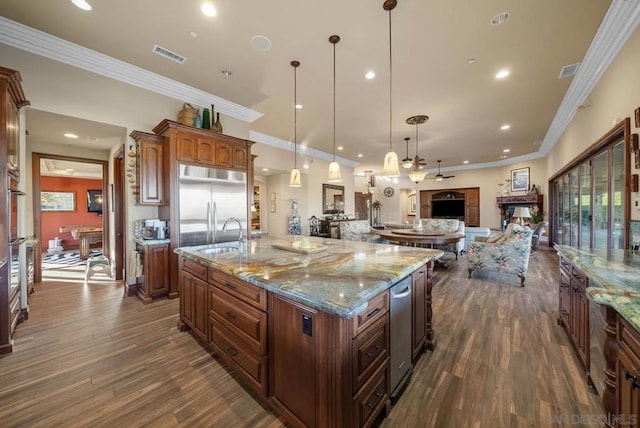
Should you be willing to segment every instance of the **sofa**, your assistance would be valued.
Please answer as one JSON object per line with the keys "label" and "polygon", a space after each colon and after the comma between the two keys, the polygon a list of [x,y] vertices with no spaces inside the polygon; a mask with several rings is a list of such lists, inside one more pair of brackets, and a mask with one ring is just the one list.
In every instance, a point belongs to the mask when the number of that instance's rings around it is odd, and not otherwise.
{"label": "sofa", "polygon": [[533,231],[529,228],[525,226],[521,226],[515,223],[510,223],[502,236],[496,242],[482,242],[474,241],[467,244],[467,252],[468,274],[471,279],[473,270],[486,270],[516,275],[520,278],[521,284],[524,288],[531,247]]}
{"label": "sofa", "polygon": [[[426,218],[421,220],[421,225],[423,230],[429,230],[438,231],[446,233],[458,233],[465,234],[465,225],[464,221],[455,219],[446,219]],[[456,260],[463,250],[464,251],[467,239],[463,238],[454,244],[447,244],[440,247],[441,249],[455,253]]]}
{"label": "sofa", "polygon": [[382,238],[376,233],[377,231],[370,225],[368,220],[356,220],[352,221],[339,222],[340,232],[340,239],[343,239],[353,241],[380,243],[385,243],[389,242]]}

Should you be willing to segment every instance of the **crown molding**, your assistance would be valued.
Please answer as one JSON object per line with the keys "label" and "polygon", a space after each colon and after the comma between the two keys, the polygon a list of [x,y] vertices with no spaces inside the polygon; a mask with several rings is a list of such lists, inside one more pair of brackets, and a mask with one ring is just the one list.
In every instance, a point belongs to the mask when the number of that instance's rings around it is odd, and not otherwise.
{"label": "crown molding", "polygon": [[49,34],[32,28],[0,16],[0,43],[97,74],[185,102],[206,106],[214,104],[217,111],[228,116],[250,123],[260,118],[263,114],[225,99],[127,63]]}
{"label": "crown molding", "polygon": [[[273,147],[293,152],[294,150],[292,142],[275,137],[262,133],[254,131],[250,131],[249,139],[255,142],[264,144]],[[333,161],[333,155],[325,152],[302,145],[298,145],[298,153],[329,161]],[[342,157],[336,156],[335,159],[339,164],[354,168],[360,164],[360,163]]]}
{"label": "crown molding", "polygon": [[640,1],[634,0],[613,0],[578,70],[571,83],[539,149],[540,154],[547,155],[566,129],[574,117],[577,109],[586,99],[632,34],[640,23]]}

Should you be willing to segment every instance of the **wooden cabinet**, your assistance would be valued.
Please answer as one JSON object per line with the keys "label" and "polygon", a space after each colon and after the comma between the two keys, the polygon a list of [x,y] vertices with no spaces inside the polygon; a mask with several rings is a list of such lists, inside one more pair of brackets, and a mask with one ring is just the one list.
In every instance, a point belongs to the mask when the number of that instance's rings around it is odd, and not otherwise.
{"label": "wooden cabinet", "polygon": [[177,152],[176,156],[178,161],[199,164],[207,166],[212,166],[216,165],[216,142],[211,138],[195,135],[192,132],[177,132]]}
{"label": "wooden cabinet", "polygon": [[588,286],[588,279],[584,273],[570,263],[571,262],[562,256],[558,256],[560,265],[558,323],[564,326],[571,338],[575,346],[580,359],[587,371],[589,370],[590,362],[590,340],[589,317],[589,302],[586,296],[586,289]]}
{"label": "wooden cabinet", "polygon": [[208,288],[206,280],[206,267],[187,259],[181,259],[180,286],[180,318],[178,322],[178,328],[182,330],[186,329],[180,324],[180,320],[194,331],[197,336],[204,341],[207,341],[208,332],[207,327],[207,295]]}
{"label": "wooden cabinet", "polygon": [[480,223],[480,207],[479,203],[480,195],[480,191],[478,187],[473,188],[466,188],[435,190],[424,190],[420,191],[420,218],[455,218],[465,221],[465,226],[474,227],[479,227]]}
{"label": "wooden cabinet", "polygon": [[167,295],[169,290],[169,243],[164,244],[146,245],[137,244],[137,250],[142,256],[143,272],[143,276],[139,278],[136,289],[136,293],[142,302],[146,304],[151,302],[155,298]]}
{"label": "wooden cabinet", "polygon": [[617,415],[619,426],[628,425],[636,425],[629,423],[633,417],[637,420],[640,414],[640,336],[636,330],[632,328],[626,320],[618,315],[617,327],[618,347],[618,352],[616,366],[616,397]]}
{"label": "wooden cabinet", "polygon": [[161,136],[146,133],[138,131],[134,131],[129,135],[136,141],[136,176],[138,189],[137,202],[140,205],[163,205],[166,201],[165,197],[166,169],[165,138]]}
{"label": "wooden cabinet", "polygon": [[0,205],[0,229],[4,234],[0,238],[0,261],[7,262],[0,272],[0,355],[12,352],[12,337],[16,323],[20,320],[20,290],[17,289],[15,280],[18,268],[11,259],[14,258],[10,253],[17,252],[17,244],[11,252],[7,243],[10,237],[9,227],[16,227],[11,220],[11,214],[8,210],[7,195],[10,180],[18,182],[20,175],[19,165],[20,147],[20,135],[19,110],[29,103],[25,98],[21,85],[21,77],[18,71],[0,67],[0,190],[3,195],[3,201]]}
{"label": "wooden cabinet", "polygon": [[266,291],[255,286],[241,281],[215,269],[208,268],[209,284],[208,312],[209,334],[208,343],[217,354],[231,365],[240,376],[263,397],[267,397],[268,389],[267,320],[266,305]]}

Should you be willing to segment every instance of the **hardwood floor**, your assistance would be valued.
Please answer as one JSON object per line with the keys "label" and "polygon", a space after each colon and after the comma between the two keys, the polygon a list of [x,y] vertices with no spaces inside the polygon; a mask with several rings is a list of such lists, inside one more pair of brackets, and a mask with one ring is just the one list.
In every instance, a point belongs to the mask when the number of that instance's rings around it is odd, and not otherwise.
{"label": "hardwood floor", "polygon": [[[36,293],[32,295],[29,321],[18,326],[13,353],[0,359],[0,425],[5,426],[164,426],[277,427],[283,425],[278,418],[260,406],[190,334],[176,331],[178,300],[161,300],[144,306],[135,297],[123,297],[122,285],[97,276],[87,284],[59,280],[36,284]],[[569,425],[573,415],[597,415],[603,412],[598,397],[590,391],[567,335],[556,323],[558,265],[554,251],[543,249],[531,256],[526,288],[520,288],[518,277],[474,272],[474,279],[467,279],[466,258],[448,259],[450,270],[436,270],[434,290],[434,324],[437,340],[436,350],[422,357],[404,394],[383,423],[383,427],[528,427],[548,426],[563,420]],[[76,276],[83,279],[83,270]]]}

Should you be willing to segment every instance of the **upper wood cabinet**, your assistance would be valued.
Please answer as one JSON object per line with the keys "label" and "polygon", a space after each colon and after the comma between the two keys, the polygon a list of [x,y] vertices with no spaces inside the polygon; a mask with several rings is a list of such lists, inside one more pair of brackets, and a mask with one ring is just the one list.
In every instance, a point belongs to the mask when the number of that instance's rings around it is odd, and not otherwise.
{"label": "upper wood cabinet", "polygon": [[166,202],[165,197],[165,187],[164,183],[165,167],[165,138],[154,134],[150,134],[137,131],[133,131],[130,135],[136,142],[136,176],[138,187],[137,203],[141,205],[162,205]]}
{"label": "upper wood cabinet", "polygon": [[248,171],[248,157],[250,142],[208,130],[188,126],[168,120],[164,120],[154,128],[153,132],[175,140],[175,155],[177,162],[188,163],[234,170]]}

